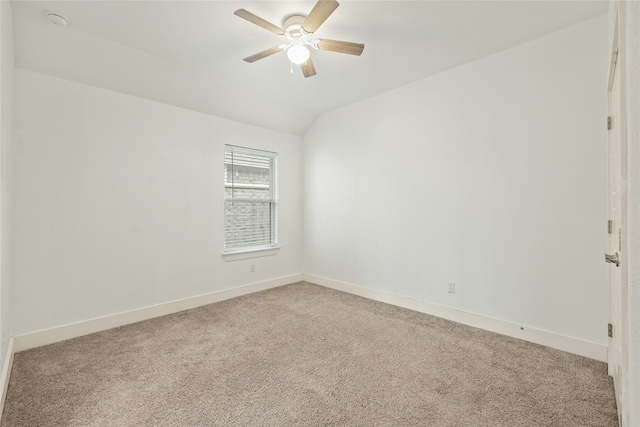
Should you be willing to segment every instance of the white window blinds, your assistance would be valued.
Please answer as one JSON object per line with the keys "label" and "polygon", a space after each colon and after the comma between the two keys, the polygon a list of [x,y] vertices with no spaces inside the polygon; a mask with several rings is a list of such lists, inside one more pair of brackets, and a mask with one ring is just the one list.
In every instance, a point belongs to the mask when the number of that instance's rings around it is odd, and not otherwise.
{"label": "white window blinds", "polygon": [[247,249],[253,249],[275,247],[277,240],[277,153],[225,145],[225,213],[225,252],[232,252]]}

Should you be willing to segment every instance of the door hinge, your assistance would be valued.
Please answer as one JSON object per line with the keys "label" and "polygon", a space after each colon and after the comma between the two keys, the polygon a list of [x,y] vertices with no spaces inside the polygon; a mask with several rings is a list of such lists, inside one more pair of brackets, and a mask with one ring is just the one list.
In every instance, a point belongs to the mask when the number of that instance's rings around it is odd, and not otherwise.
{"label": "door hinge", "polygon": [[611,130],[613,127],[613,120],[612,116],[608,116],[607,119],[607,130]]}
{"label": "door hinge", "polygon": [[612,220],[608,220],[607,225],[607,230],[608,234],[612,234],[613,230],[612,232],[612,227],[613,225]]}
{"label": "door hinge", "polygon": [[610,322],[608,325],[608,337],[613,337],[613,326]]}

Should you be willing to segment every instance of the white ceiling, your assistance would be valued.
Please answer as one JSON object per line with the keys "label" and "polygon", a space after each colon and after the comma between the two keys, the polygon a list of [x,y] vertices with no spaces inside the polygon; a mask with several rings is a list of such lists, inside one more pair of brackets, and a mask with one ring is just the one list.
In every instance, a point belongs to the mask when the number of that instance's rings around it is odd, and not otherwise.
{"label": "white ceiling", "polygon": [[[324,51],[313,51],[312,56],[318,75],[304,79],[298,66],[292,75],[286,54],[280,53],[251,64],[241,61],[245,57],[281,43],[283,39],[232,14],[236,9],[244,8],[279,26],[287,14],[299,12],[308,14],[315,1],[21,1],[13,1],[15,63],[18,67],[272,129],[302,135],[320,114],[522,43],[608,12],[606,1],[344,1],[316,33],[317,37],[365,43],[365,49],[360,57]],[[71,21],[65,29],[46,20],[48,10],[64,15]]]}

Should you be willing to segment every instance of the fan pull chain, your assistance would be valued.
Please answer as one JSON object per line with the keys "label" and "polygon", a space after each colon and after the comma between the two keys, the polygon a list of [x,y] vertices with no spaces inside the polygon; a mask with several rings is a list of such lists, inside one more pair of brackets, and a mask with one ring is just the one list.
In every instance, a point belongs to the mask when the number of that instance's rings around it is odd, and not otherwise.
{"label": "fan pull chain", "polygon": [[293,73],[293,64],[294,63],[290,62],[290,72]]}

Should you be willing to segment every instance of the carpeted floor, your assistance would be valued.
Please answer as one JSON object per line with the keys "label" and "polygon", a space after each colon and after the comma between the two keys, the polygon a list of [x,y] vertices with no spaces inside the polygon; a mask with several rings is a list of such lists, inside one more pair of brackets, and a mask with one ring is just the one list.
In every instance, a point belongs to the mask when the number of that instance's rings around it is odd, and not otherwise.
{"label": "carpeted floor", "polygon": [[603,363],[302,282],[66,341],[16,354],[1,426],[457,426],[563,426],[618,426],[612,382]]}

